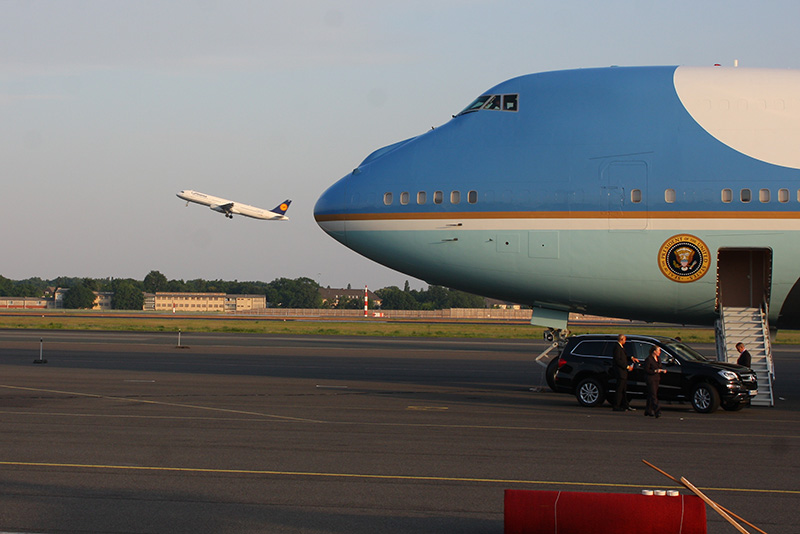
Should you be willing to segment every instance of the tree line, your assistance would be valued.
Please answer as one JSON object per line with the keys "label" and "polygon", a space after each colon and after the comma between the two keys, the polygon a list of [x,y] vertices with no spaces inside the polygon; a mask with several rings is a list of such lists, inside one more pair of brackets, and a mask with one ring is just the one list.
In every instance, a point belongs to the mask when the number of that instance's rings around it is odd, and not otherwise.
{"label": "tree line", "polygon": [[[147,274],[142,281],[128,278],[109,278],[101,279],[70,277],[60,277],[50,280],[36,278],[14,281],[0,275],[0,296],[45,298],[53,296],[48,294],[49,288],[70,288],[65,294],[63,304],[65,308],[74,309],[92,308],[95,297],[94,292],[113,292],[112,309],[142,310],[144,302],[144,293],[169,292],[182,293],[186,292],[265,295],[269,307],[300,308],[363,308],[363,297],[340,299],[338,303],[323,303],[318,282],[306,277],[293,279],[279,278],[270,282],[252,281],[197,280],[170,280],[160,272],[154,270]],[[485,308],[483,297],[439,286],[429,286],[427,290],[411,290],[407,281],[403,290],[394,285],[374,291],[382,301],[381,309],[410,310],[426,310],[456,308]],[[369,301],[369,307],[374,309],[374,303]]]}

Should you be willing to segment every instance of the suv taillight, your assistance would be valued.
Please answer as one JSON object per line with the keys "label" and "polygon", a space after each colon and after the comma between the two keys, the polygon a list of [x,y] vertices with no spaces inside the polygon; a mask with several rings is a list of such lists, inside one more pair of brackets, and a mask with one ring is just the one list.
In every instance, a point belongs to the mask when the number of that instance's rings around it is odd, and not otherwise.
{"label": "suv taillight", "polygon": [[560,368],[566,364],[567,362],[563,357],[559,357],[558,363],[557,364],[558,368]]}

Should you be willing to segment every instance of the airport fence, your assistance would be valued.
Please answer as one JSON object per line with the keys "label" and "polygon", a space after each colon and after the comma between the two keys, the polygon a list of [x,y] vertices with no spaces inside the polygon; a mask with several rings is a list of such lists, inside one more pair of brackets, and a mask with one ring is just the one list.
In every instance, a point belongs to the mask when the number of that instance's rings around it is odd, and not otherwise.
{"label": "airport fence", "polygon": [[[530,321],[532,311],[528,309],[458,308],[437,310],[368,310],[367,318],[408,319],[445,320],[459,319],[463,320],[522,321]],[[364,309],[301,309],[279,308],[266,308],[268,309],[249,310],[231,313],[234,315],[297,318],[365,318]]]}

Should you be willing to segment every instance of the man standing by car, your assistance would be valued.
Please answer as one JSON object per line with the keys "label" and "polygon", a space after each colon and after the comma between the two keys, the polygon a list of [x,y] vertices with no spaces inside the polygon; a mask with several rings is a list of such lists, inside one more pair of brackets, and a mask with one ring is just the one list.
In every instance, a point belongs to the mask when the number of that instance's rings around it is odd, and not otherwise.
{"label": "man standing by car", "polygon": [[735,347],[739,351],[740,355],[736,363],[745,367],[750,368],[751,364],[751,357],[750,352],[746,350],[744,345],[742,342],[738,342]]}
{"label": "man standing by car", "polygon": [[635,409],[628,404],[627,395],[627,381],[628,371],[633,370],[633,362],[639,362],[636,358],[627,356],[624,349],[626,338],[625,334],[618,334],[617,343],[614,347],[613,352],[612,375],[616,380],[616,389],[613,404],[613,411],[635,411]]}

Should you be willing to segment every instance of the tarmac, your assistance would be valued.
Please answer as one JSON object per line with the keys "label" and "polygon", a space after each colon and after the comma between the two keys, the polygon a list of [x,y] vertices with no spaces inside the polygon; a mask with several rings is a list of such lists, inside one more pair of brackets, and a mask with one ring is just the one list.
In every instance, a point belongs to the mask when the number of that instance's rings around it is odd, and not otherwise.
{"label": "tarmac", "polygon": [[[738,412],[695,413],[688,404],[663,404],[661,419],[643,417],[644,401],[634,401],[637,412],[615,413],[607,406],[590,409],[580,407],[574,397],[546,390],[541,367],[533,361],[546,344],[528,340],[415,339],[183,333],[179,347],[176,334],[1,330],[0,339],[0,531],[24,533],[452,533],[499,534],[503,532],[503,491],[509,489],[636,493],[649,489],[680,489],[641,460],[647,460],[675,477],[685,477],[716,501],[771,534],[796,534],[800,513],[800,346],[775,346],[776,404],[771,408],[750,407]],[[734,533],[733,528],[708,508],[708,533]],[[696,346],[702,353],[712,354],[713,346]]]}

